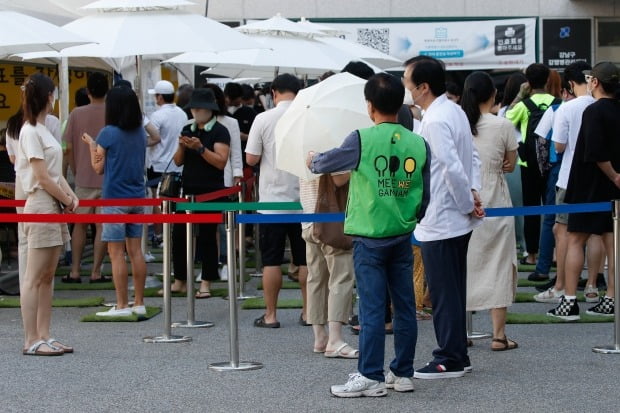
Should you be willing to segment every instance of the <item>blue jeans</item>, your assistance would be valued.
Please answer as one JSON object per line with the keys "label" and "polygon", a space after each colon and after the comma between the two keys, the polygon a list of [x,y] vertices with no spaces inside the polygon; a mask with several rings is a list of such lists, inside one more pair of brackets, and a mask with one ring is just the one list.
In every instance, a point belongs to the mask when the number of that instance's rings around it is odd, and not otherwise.
{"label": "blue jeans", "polygon": [[357,291],[360,298],[359,305],[359,314],[361,329],[359,340],[359,349],[358,370],[364,377],[384,382],[385,333],[385,314],[388,289],[393,302],[394,310],[393,324],[395,357],[390,366],[391,371],[398,377],[413,377],[413,362],[417,337],[417,322],[415,316],[415,300],[413,290],[413,256],[409,239],[394,245],[378,248],[369,248],[359,241],[354,241],[353,254]]}
{"label": "blue jeans", "polygon": [[[122,223],[102,223],[102,241],[107,242],[124,242],[128,238],[141,238],[144,224]],[[102,207],[102,214],[144,214],[144,207],[140,206],[122,207],[112,207]]]}
{"label": "blue jeans", "polygon": [[[555,221],[555,214],[545,214],[543,220],[540,238],[539,254],[535,272],[539,274],[547,275],[549,274],[553,259],[553,253],[555,246],[555,240],[553,232],[553,228]],[[549,172],[545,194],[544,205],[555,205],[555,189],[558,178],[561,162],[555,162]]]}

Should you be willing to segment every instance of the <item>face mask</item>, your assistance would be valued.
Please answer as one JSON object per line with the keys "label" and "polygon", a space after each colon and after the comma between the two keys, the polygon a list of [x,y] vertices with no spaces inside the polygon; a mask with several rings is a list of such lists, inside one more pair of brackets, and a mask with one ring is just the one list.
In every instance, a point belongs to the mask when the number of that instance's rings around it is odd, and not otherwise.
{"label": "face mask", "polygon": [[241,106],[228,106],[227,111],[228,109],[228,111],[231,115],[235,113],[240,107]]}
{"label": "face mask", "polygon": [[403,103],[404,105],[413,106],[415,103],[413,98],[410,92],[407,90],[404,97],[404,101]]}
{"label": "face mask", "polygon": [[592,90],[589,84],[589,82],[586,86],[586,93],[588,96],[592,96]]}

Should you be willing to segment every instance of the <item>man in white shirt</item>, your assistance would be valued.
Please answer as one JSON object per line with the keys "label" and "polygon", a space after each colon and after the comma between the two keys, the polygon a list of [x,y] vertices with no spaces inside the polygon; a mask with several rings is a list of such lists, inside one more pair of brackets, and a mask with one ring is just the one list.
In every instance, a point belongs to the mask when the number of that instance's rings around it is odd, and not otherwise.
{"label": "man in white shirt", "polygon": [[[299,178],[287,172],[277,169],[275,147],[275,125],[291,104],[301,86],[299,81],[294,75],[283,74],[276,77],[272,83],[272,92],[276,107],[257,115],[250,129],[246,148],[246,160],[251,167],[260,163],[259,186],[259,202],[299,202]],[[305,243],[301,237],[301,224],[260,224],[260,236],[259,243],[263,265],[263,287],[266,309],[265,314],[254,321],[255,327],[272,328],[280,328],[276,315],[276,305],[282,282],[281,266],[283,258],[286,238],[290,240],[293,265],[299,266],[299,280],[303,302],[303,307],[300,322],[306,325],[306,283],[307,273],[305,249]],[[258,213],[267,214],[276,211],[257,211]]]}
{"label": "man in white shirt", "polygon": [[416,239],[421,241],[422,254],[433,308],[433,319],[438,346],[433,352],[433,360],[415,373],[415,378],[428,379],[463,377],[465,370],[471,368],[466,346],[466,261],[468,244],[473,230],[481,221],[484,211],[477,192],[480,188],[480,161],[475,149],[468,120],[461,108],[447,98],[445,94],[445,72],[442,62],[428,57],[417,57],[406,62],[403,80],[415,103],[425,111],[420,132],[431,148],[431,184],[430,201],[425,216],[419,223],[414,232]]}

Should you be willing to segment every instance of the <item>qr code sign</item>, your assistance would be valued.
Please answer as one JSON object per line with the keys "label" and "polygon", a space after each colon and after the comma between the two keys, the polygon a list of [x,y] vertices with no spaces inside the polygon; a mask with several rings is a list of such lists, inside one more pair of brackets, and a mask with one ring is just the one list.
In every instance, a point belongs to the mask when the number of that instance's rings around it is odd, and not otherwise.
{"label": "qr code sign", "polygon": [[389,54],[389,28],[377,28],[375,29],[361,28],[357,30],[358,39],[358,43],[366,46],[371,47],[385,54]]}

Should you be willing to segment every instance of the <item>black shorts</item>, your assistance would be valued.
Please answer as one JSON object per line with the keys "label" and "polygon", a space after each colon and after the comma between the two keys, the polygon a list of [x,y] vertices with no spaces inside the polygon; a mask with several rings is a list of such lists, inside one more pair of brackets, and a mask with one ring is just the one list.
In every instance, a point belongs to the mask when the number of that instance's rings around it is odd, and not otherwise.
{"label": "black shorts", "polygon": [[260,233],[259,246],[260,246],[262,262],[264,266],[280,266],[283,261],[286,239],[287,235],[290,243],[292,259],[293,264],[297,266],[306,266],[306,254],[305,243],[301,236],[301,224],[297,223],[279,224],[259,224]]}
{"label": "black shorts", "polygon": [[568,232],[575,232],[599,235],[606,233],[613,233],[613,220],[611,212],[588,212],[586,213],[572,213],[568,215],[568,224],[567,228]]}
{"label": "black shorts", "polygon": [[162,173],[154,171],[153,167],[149,167],[147,170],[147,180],[152,180],[158,178],[162,176]]}

